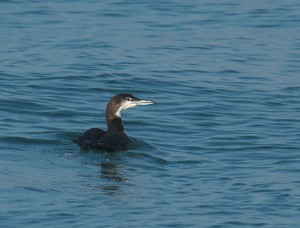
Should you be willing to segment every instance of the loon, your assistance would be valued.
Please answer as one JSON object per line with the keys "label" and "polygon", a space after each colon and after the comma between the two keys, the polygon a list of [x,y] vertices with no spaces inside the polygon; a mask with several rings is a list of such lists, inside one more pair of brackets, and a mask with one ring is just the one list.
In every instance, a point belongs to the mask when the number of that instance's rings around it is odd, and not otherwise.
{"label": "loon", "polygon": [[121,117],[121,112],[126,109],[141,105],[149,105],[155,103],[150,100],[146,100],[138,98],[130,94],[118,94],[111,98],[106,108],[106,114],[107,130],[105,131],[98,128],[92,128],[88,130],[76,139],[73,141],[76,143],[83,149],[96,149],[111,152],[119,151],[123,151],[131,149],[134,149],[134,144],[130,139],[125,132],[124,126]]}

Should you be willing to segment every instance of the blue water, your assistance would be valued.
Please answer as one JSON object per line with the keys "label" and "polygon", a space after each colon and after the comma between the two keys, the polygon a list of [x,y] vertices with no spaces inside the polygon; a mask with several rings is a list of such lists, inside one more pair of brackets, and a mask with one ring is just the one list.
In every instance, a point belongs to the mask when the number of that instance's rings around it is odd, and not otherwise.
{"label": "blue water", "polygon": [[[300,48],[300,4],[298,0],[266,1],[102,1],[8,1],[0,1],[0,176],[0,227],[249,227],[297,227],[300,223]],[[124,111],[123,116],[126,132],[142,144],[137,150],[112,154],[94,151],[81,151],[71,140],[90,127],[106,128],[104,111],[108,101],[114,94],[127,92],[142,98],[156,100],[157,104]]]}

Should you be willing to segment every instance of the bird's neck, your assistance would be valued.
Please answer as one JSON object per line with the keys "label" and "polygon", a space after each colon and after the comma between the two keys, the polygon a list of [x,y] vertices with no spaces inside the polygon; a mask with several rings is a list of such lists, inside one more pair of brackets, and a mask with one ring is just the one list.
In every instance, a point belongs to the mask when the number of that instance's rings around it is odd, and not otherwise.
{"label": "bird's neck", "polygon": [[106,109],[106,119],[108,130],[108,132],[123,132],[125,131],[121,117],[119,110],[117,109],[117,105],[111,102],[110,101]]}
{"label": "bird's neck", "polygon": [[106,118],[108,130],[108,132],[123,132],[125,131],[122,120],[120,117],[116,116],[111,116]]}

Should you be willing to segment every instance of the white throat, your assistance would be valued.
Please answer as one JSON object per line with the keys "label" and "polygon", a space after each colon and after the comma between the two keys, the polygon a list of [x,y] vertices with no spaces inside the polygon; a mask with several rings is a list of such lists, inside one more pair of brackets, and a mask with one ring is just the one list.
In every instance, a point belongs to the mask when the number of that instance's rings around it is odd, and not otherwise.
{"label": "white throat", "polygon": [[121,118],[121,109],[119,109],[115,114],[116,116]]}
{"label": "white throat", "polygon": [[133,103],[124,102],[126,103],[122,103],[124,104],[119,108],[115,114],[117,117],[121,117],[121,112],[126,109],[133,107],[134,107],[137,105]]}

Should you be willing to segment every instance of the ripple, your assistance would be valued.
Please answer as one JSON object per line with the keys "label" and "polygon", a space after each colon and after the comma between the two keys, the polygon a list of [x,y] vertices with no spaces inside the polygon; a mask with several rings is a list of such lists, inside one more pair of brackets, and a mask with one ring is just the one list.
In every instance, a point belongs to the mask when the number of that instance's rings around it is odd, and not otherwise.
{"label": "ripple", "polygon": [[4,142],[4,143],[13,144],[23,144],[40,145],[48,145],[61,144],[61,141],[57,139],[48,139],[32,138],[16,136],[4,136],[0,137],[0,140]]}
{"label": "ripple", "polygon": [[151,162],[156,164],[163,165],[168,164],[168,161],[162,158],[158,157],[155,156],[150,154],[138,152],[128,152],[127,151],[126,156],[138,159],[140,158],[146,161],[151,161]]}
{"label": "ripple", "polygon": [[3,106],[7,112],[15,112],[20,113],[21,110],[25,112],[25,111],[27,112],[34,111],[43,110],[47,108],[47,106],[40,104],[37,102],[35,102],[27,100],[16,100],[0,99],[0,101]]}

